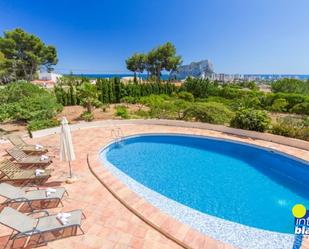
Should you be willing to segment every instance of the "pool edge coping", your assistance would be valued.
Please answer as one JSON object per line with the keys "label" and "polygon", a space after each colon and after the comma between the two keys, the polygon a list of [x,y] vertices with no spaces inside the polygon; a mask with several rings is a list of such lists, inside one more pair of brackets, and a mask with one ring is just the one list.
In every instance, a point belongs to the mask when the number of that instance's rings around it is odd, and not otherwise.
{"label": "pool edge coping", "polygon": [[139,195],[133,191],[113,175],[100,161],[99,154],[92,153],[87,155],[87,160],[88,166],[91,172],[104,187],[123,205],[131,212],[143,221],[166,237],[185,249],[196,249],[208,247],[222,249],[236,249],[236,247],[214,239],[201,233],[189,226],[171,217],[163,212],[159,208],[155,207]]}
{"label": "pool edge coping", "polygon": [[[168,136],[187,136],[201,138],[209,139],[218,141],[222,141],[247,146],[254,148],[259,149],[281,155],[282,156],[299,162],[309,167],[309,160],[307,160],[298,156],[294,155],[291,153],[285,152],[273,146],[265,146],[257,144],[253,142],[243,141],[230,138],[213,136],[200,134],[182,133],[175,132],[171,133],[165,132],[143,132],[141,133],[121,136],[119,141],[142,136],[150,136],[154,135],[155,136],[159,135]],[[113,140],[101,147],[98,152],[101,153],[110,146],[117,141]],[[276,144],[278,143],[272,142],[270,142]]]}

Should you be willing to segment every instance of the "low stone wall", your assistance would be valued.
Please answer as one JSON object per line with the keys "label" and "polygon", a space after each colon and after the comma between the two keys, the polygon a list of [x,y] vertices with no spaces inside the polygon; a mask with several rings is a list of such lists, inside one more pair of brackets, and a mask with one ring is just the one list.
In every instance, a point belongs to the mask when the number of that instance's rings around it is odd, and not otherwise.
{"label": "low stone wall", "polygon": [[[141,119],[134,120],[109,120],[89,122],[85,122],[74,124],[70,126],[72,131],[82,129],[96,127],[107,127],[121,125],[125,124],[128,125],[155,125],[174,126],[192,128],[205,129],[210,130],[241,136],[268,141],[284,145],[290,146],[309,151],[309,142],[304,141],[302,140],[285,137],[271,134],[245,130],[228,127],[221,125],[207,124],[209,123],[191,122],[174,120],[150,119],[145,120]],[[39,137],[59,133],[61,129],[58,127],[37,131],[32,133],[33,137]]]}

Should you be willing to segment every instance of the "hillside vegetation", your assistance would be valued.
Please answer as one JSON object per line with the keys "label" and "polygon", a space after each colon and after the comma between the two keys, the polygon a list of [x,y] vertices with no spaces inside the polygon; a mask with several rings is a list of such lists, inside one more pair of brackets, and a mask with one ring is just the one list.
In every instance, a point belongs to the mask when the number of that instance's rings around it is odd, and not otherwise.
{"label": "hillside vegetation", "polygon": [[[309,95],[292,92],[290,87],[287,91],[290,80],[284,80],[274,83],[273,92],[267,93],[261,92],[254,82],[246,83],[222,84],[205,80],[189,78],[179,87],[169,82],[138,83],[132,82],[125,84],[118,79],[99,79],[92,85],[88,79],[75,77],[63,77],[53,90],[47,90],[26,82],[17,82],[9,84],[0,90],[0,122],[10,121],[21,122],[27,125],[30,131],[57,125],[56,115],[61,111],[63,106],[69,106],[80,105],[84,107],[84,112],[79,115],[81,120],[90,121],[95,119],[93,109],[100,109],[103,113],[109,110],[111,104],[115,105],[114,109],[114,118],[158,118],[194,121],[225,125],[243,129],[265,132],[302,139],[309,141]],[[296,85],[305,89],[308,83],[300,81]],[[299,91],[299,88],[294,88],[294,91]]]}

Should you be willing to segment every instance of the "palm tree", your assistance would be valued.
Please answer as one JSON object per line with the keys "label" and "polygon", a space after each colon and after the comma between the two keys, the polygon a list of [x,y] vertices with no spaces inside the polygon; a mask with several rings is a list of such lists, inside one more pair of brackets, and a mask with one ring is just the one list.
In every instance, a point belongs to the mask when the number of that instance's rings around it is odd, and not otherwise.
{"label": "palm tree", "polygon": [[88,82],[86,82],[82,84],[77,88],[78,92],[78,95],[81,101],[86,108],[87,110],[87,112],[92,113],[92,108],[94,104],[98,101],[98,94],[97,87]]}

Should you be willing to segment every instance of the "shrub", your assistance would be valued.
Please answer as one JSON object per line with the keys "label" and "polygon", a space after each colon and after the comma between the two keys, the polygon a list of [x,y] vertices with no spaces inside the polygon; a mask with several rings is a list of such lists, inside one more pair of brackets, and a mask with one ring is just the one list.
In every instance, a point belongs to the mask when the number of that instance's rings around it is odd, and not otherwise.
{"label": "shrub", "polygon": [[197,103],[192,105],[185,110],[183,115],[185,120],[186,119],[188,120],[193,119],[197,121],[206,122],[216,124],[222,124],[229,123],[231,118],[233,117],[233,112],[229,110],[226,106],[220,103],[212,102],[207,102],[205,103]]}
{"label": "shrub", "polygon": [[283,99],[285,100],[287,104],[285,108],[285,112],[286,111],[292,112],[292,109],[295,105],[305,103],[309,103],[309,96],[304,95],[300,94],[290,93],[269,93],[262,96],[261,95],[261,99],[262,107],[265,109],[272,110],[272,106],[273,104],[277,105],[276,101],[279,99],[280,99],[281,104]]}
{"label": "shrub", "polygon": [[177,94],[178,98],[189,102],[194,102],[194,97],[192,93],[186,92],[181,92]]}
{"label": "shrub", "polygon": [[15,106],[15,112],[13,115],[14,119],[24,121],[51,119],[52,118],[59,112],[62,110],[62,106],[56,102],[56,99],[51,95],[40,95],[33,97],[26,97],[20,100]]}
{"label": "shrub", "polygon": [[129,104],[136,104],[138,100],[137,98],[130,96],[125,96],[127,97],[123,97],[121,100],[122,103]]}
{"label": "shrub", "polygon": [[10,103],[17,102],[21,100],[26,97],[33,97],[50,94],[47,90],[46,90],[38,86],[28,82],[24,81],[19,81],[9,84],[2,90],[6,96],[6,99],[1,99],[6,102],[4,103]]}
{"label": "shrub", "polygon": [[303,120],[296,119],[289,117],[284,117],[286,118],[281,118],[277,120],[277,123],[273,124],[273,126],[271,132],[274,134],[284,136],[301,139],[309,141],[309,123],[306,118]]}
{"label": "shrub", "polygon": [[209,98],[203,100],[201,99],[196,100],[196,101],[203,102],[204,102],[204,100],[207,102],[216,102],[221,103],[227,106],[228,106],[233,102],[232,100],[217,96],[212,96],[208,97]]}
{"label": "shrub", "polygon": [[264,132],[269,126],[271,121],[266,112],[265,111],[250,109],[240,109],[240,110],[236,112],[236,114],[230,123],[231,126],[237,128],[251,130],[262,132]]}
{"label": "shrub", "polygon": [[49,119],[47,120],[34,120],[29,122],[27,126],[27,130],[28,130],[30,136],[32,137],[32,136],[31,132],[34,131],[48,128],[57,126],[61,123],[56,119]]}
{"label": "shrub", "polygon": [[277,121],[272,127],[271,133],[278,135],[284,136],[295,137],[296,135],[296,131],[298,127],[298,122],[296,122],[293,118],[289,117],[284,117],[286,118],[278,118]]}
{"label": "shrub", "polygon": [[287,109],[290,109],[297,104],[298,104],[306,102],[308,103],[309,101],[309,96],[304,95],[300,94],[288,93],[279,93],[274,95],[274,100],[280,98],[285,98],[288,103]]}
{"label": "shrub", "polygon": [[307,102],[305,103],[297,104],[292,108],[290,110],[291,113],[302,114],[304,114],[309,115],[309,103]]}
{"label": "shrub", "polygon": [[135,112],[134,113],[134,114],[136,117],[149,118],[149,112],[144,110],[140,110],[142,109],[138,110]]}
{"label": "shrub", "polygon": [[10,117],[6,111],[2,109],[4,108],[0,107],[0,122],[4,122],[8,120],[9,120]]}
{"label": "shrub", "polygon": [[297,131],[295,138],[304,140],[309,141],[309,126],[305,126],[307,127],[299,128]]}
{"label": "shrub", "polygon": [[175,112],[173,103],[171,101],[170,97],[166,95],[151,95],[146,97],[142,97],[139,101],[142,105],[145,105],[150,108],[149,112],[149,116],[153,118],[169,118],[173,116],[173,112]]}
{"label": "shrub", "polygon": [[218,95],[219,89],[216,83],[210,81],[206,79],[204,80],[205,79],[190,78],[190,77],[186,79],[186,81],[182,84],[181,89],[183,91],[190,92],[196,98],[204,98],[213,95]]}
{"label": "shrub", "polygon": [[309,126],[309,116],[305,116],[303,119],[303,125],[305,126]]}
{"label": "shrub", "polygon": [[271,87],[273,92],[279,92],[292,93],[309,94],[309,86],[308,81],[304,81],[296,79],[282,79],[272,83]]}
{"label": "shrub", "polygon": [[54,117],[58,112],[62,110],[62,105],[58,104],[56,98],[51,92],[36,85],[22,81],[9,84],[5,87],[0,90],[0,121],[11,120],[26,121],[50,119]]}
{"label": "shrub", "polygon": [[219,96],[229,99],[232,99],[239,98],[239,99],[244,97],[246,93],[247,92],[241,89],[237,89],[229,86],[225,86],[221,88],[219,92]]}
{"label": "shrub", "polygon": [[0,122],[4,122],[13,119],[14,116],[16,111],[17,105],[16,103],[11,103],[7,104],[4,104],[0,105]]}
{"label": "shrub", "polygon": [[184,119],[185,111],[189,106],[191,106],[192,103],[184,100],[182,99],[178,99],[176,100],[172,103],[170,104],[172,105],[170,109],[172,110],[170,111],[175,111],[177,114],[177,118],[181,120],[182,119]]}
{"label": "shrub", "polygon": [[90,112],[86,111],[84,111],[81,115],[80,117],[85,121],[89,122],[93,120],[94,119],[94,115]]}
{"label": "shrub", "polygon": [[118,106],[116,108],[116,116],[118,116],[124,119],[128,119],[129,118],[128,111],[126,107],[122,105]]}
{"label": "shrub", "polygon": [[261,105],[260,99],[258,97],[254,96],[250,97],[245,97],[241,99],[240,98],[239,104],[238,101],[234,101],[233,103],[237,105],[237,102],[239,107],[246,108],[250,108],[259,109]]}
{"label": "shrub", "polygon": [[275,99],[270,108],[271,111],[278,112],[285,112],[286,110],[286,106],[287,108],[288,102],[285,100],[287,99],[279,98],[277,99]]}

